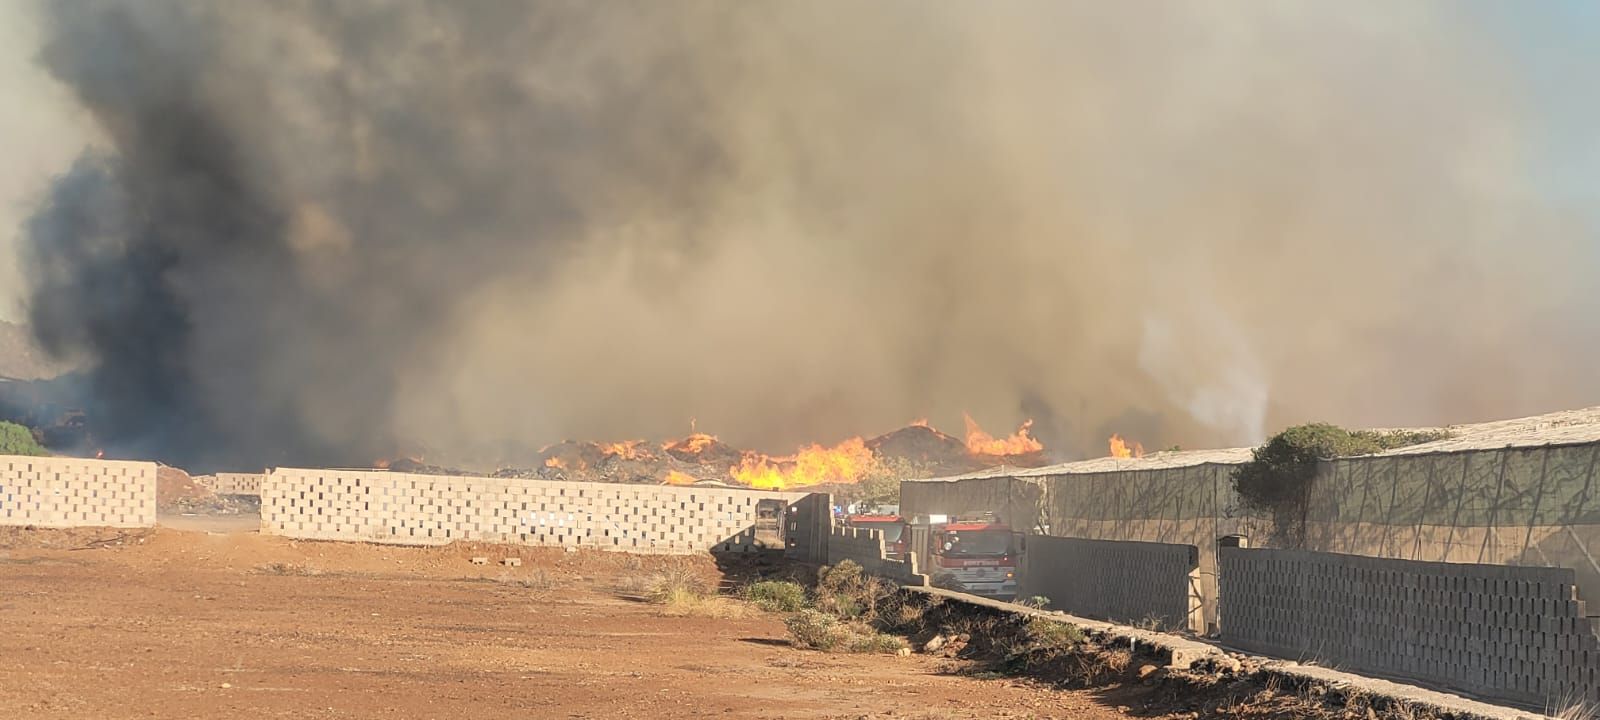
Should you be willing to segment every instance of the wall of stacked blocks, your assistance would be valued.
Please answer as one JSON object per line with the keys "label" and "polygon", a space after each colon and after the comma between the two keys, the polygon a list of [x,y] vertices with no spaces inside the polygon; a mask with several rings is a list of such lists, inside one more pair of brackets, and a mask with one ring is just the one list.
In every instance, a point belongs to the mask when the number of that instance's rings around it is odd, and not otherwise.
{"label": "wall of stacked blocks", "polygon": [[0,456],[0,525],[51,527],[151,527],[156,523],[156,464],[149,462],[110,461],[18,456]]}
{"label": "wall of stacked blocks", "polygon": [[914,554],[902,559],[889,558],[882,531],[866,528],[854,528],[835,525],[831,529],[827,547],[827,557],[821,561],[834,565],[849,559],[861,566],[865,571],[908,586],[925,586],[929,584],[929,578],[918,570],[918,562]]}
{"label": "wall of stacked blocks", "polygon": [[1050,598],[1050,605],[1086,617],[1165,630],[1205,631],[1201,608],[1198,548],[1189,545],[1093,540],[1036,535],[1028,538],[1021,578],[1021,596]]}
{"label": "wall of stacked blocks", "polygon": [[200,482],[215,493],[226,495],[237,495],[260,496],[262,484],[266,473],[216,473],[215,475],[195,477],[195,480]]}
{"label": "wall of stacked blocks", "polygon": [[612,484],[410,474],[381,471],[326,470],[278,468],[264,478],[261,490],[262,532],[296,538],[429,545],[461,540],[658,553],[738,552],[756,549],[763,501],[775,534],[788,505],[804,497],[804,493],[760,492],[720,488]]}
{"label": "wall of stacked blocks", "polygon": [[1556,709],[1580,703],[1593,708],[1600,700],[1600,646],[1569,569],[1412,561],[1329,553],[1224,547],[1220,549],[1223,633],[1225,643],[1252,652],[1331,664],[1350,671],[1416,680],[1485,697]]}

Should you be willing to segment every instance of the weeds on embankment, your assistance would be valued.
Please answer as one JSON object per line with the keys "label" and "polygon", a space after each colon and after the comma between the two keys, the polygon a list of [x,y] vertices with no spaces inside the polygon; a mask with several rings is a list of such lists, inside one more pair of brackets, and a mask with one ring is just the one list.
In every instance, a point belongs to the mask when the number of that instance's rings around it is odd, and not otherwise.
{"label": "weeds on embankment", "polygon": [[717,594],[715,585],[700,567],[689,561],[668,561],[651,575],[644,578],[632,578],[622,590],[642,591],[646,599],[661,606],[663,615],[702,617],[725,619],[744,617],[750,614],[751,608],[739,600]]}
{"label": "weeds on embankment", "polygon": [[901,630],[919,651],[953,659],[946,672],[985,678],[1021,678],[1065,688],[1094,690],[1107,703],[1140,715],[1185,715],[1196,718],[1247,718],[1253,720],[1476,720],[1477,716],[1449,713],[1427,705],[1373,694],[1352,686],[1333,685],[1246,666],[1202,666],[1189,670],[1166,667],[1167,659],[1148,646],[1132,647],[1108,636],[1086,633],[1081,627],[1053,619],[902,590],[900,615],[917,619]]}
{"label": "weeds on embankment", "polygon": [[790,581],[767,580],[750,584],[743,589],[742,598],[767,612],[796,612],[805,608],[807,604],[806,590],[801,584]]}
{"label": "weeds on embankment", "polygon": [[895,620],[893,604],[890,600],[898,595],[896,587],[880,578],[866,574],[858,564],[847,560],[836,565],[820,569],[816,586],[807,598],[802,587],[792,583],[781,591],[787,600],[792,600],[798,590],[809,606],[786,618],[785,623],[796,646],[832,652],[871,653],[909,653],[907,641],[891,633]]}
{"label": "weeds on embankment", "polygon": [[[668,565],[655,575],[647,595],[671,614],[735,617],[756,609],[785,614],[784,622],[794,646],[828,652],[909,654],[913,651],[951,659],[944,671],[979,678],[1019,678],[1066,688],[1091,689],[1108,704],[1136,714],[1263,720],[1476,720],[1477,716],[1449,713],[1424,705],[1248,666],[1214,664],[1187,670],[1166,667],[1167,659],[1148,646],[1130,647],[1124,642],[1054,618],[964,602],[907,590],[865,573],[859,565],[846,561],[819,570],[813,588],[792,581],[762,580],[742,587],[735,597],[717,596],[701,575]],[[1586,708],[1576,707],[1555,714],[1562,720],[1595,720]]]}

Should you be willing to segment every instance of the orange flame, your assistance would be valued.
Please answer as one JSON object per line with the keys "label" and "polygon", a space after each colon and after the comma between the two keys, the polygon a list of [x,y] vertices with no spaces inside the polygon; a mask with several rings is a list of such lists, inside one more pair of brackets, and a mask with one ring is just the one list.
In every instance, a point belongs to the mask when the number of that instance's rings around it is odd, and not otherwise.
{"label": "orange flame", "polygon": [[687,486],[695,484],[698,480],[692,476],[675,470],[669,470],[663,482],[664,485]]}
{"label": "orange flame", "polygon": [[1043,445],[1030,435],[1031,419],[1024,421],[1015,433],[1009,437],[1002,439],[995,438],[986,432],[968,415],[964,414],[966,429],[966,445],[970,453],[980,455],[1002,456],[1027,454],[1043,450]]}
{"label": "orange flame", "polygon": [[544,461],[544,466],[551,468],[565,469],[567,466],[565,462],[562,458],[555,456],[551,456]]}
{"label": "orange flame", "polygon": [[1113,434],[1109,440],[1110,456],[1114,458],[1136,458],[1143,457],[1145,451],[1141,444],[1136,441],[1129,445],[1119,434]]}
{"label": "orange flame", "polygon": [[644,440],[630,440],[616,443],[600,443],[599,448],[604,454],[614,456],[626,460],[650,459],[653,455],[648,448],[644,446]]}
{"label": "orange flame", "polygon": [[717,436],[695,432],[684,438],[663,444],[663,450],[675,450],[692,454],[698,454],[711,444],[717,441]]}
{"label": "orange flame", "polygon": [[877,459],[861,437],[853,437],[829,449],[815,444],[803,448],[791,456],[771,457],[758,453],[747,453],[739,465],[730,469],[730,475],[738,482],[756,489],[778,490],[827,484],[845,484],[859,482],[877,463]]}

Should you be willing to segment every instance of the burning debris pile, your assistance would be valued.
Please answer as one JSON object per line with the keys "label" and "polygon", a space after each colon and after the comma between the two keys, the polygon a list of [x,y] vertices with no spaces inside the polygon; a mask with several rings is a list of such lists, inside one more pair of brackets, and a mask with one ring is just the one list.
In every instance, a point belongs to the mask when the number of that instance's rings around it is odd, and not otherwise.
{"label": "burning debris pile", "polygon": [[[493,474],[498,477],[617,483],[688,485],[706,484],[772,490],[856,484],[874,475],[909,467],[932,475],[961,473],[998,465],[1037,466],[1048,462],[1042,443],[1029,435],[1030,422],[1026,422],[1010,437],[994,438],[968,417],[964,441],[929,426],[924,420],[873,438],[853,437],[831,446],[811,443],[792,454],[776,456],[733,447],[710,434],[698,432],[657,444],[640,439],[617,442],[565,441],[542,449],[537,467],[501,469]],[[377,463],[392,470],[430,474],[456,474],[462,471],[428,465],[414,458]]]}

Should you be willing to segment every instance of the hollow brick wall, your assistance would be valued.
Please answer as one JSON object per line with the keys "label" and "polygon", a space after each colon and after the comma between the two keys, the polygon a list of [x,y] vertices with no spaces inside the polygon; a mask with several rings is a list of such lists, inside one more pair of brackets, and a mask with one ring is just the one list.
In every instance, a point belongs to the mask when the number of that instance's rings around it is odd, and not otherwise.
{"label": "hollow brick wall", "polygon": [[779,500],[786,508],[805,494],[716,488],[631,485],[412,474],[377,471],[296,469],[278,468],[265,477],[261,492],[262,532],[298,538],[426,545],[468,540],[531,545],[585,547],[620,551],[675,553],[746,551],[756,549],[757,504],[763,500]]}
{"label": "hollow brick wall", "polygon": [[155,463],[23,456],[0,456],[0,525],[30,525],[44,527],[149,527],[156,523],[156,467]]}

